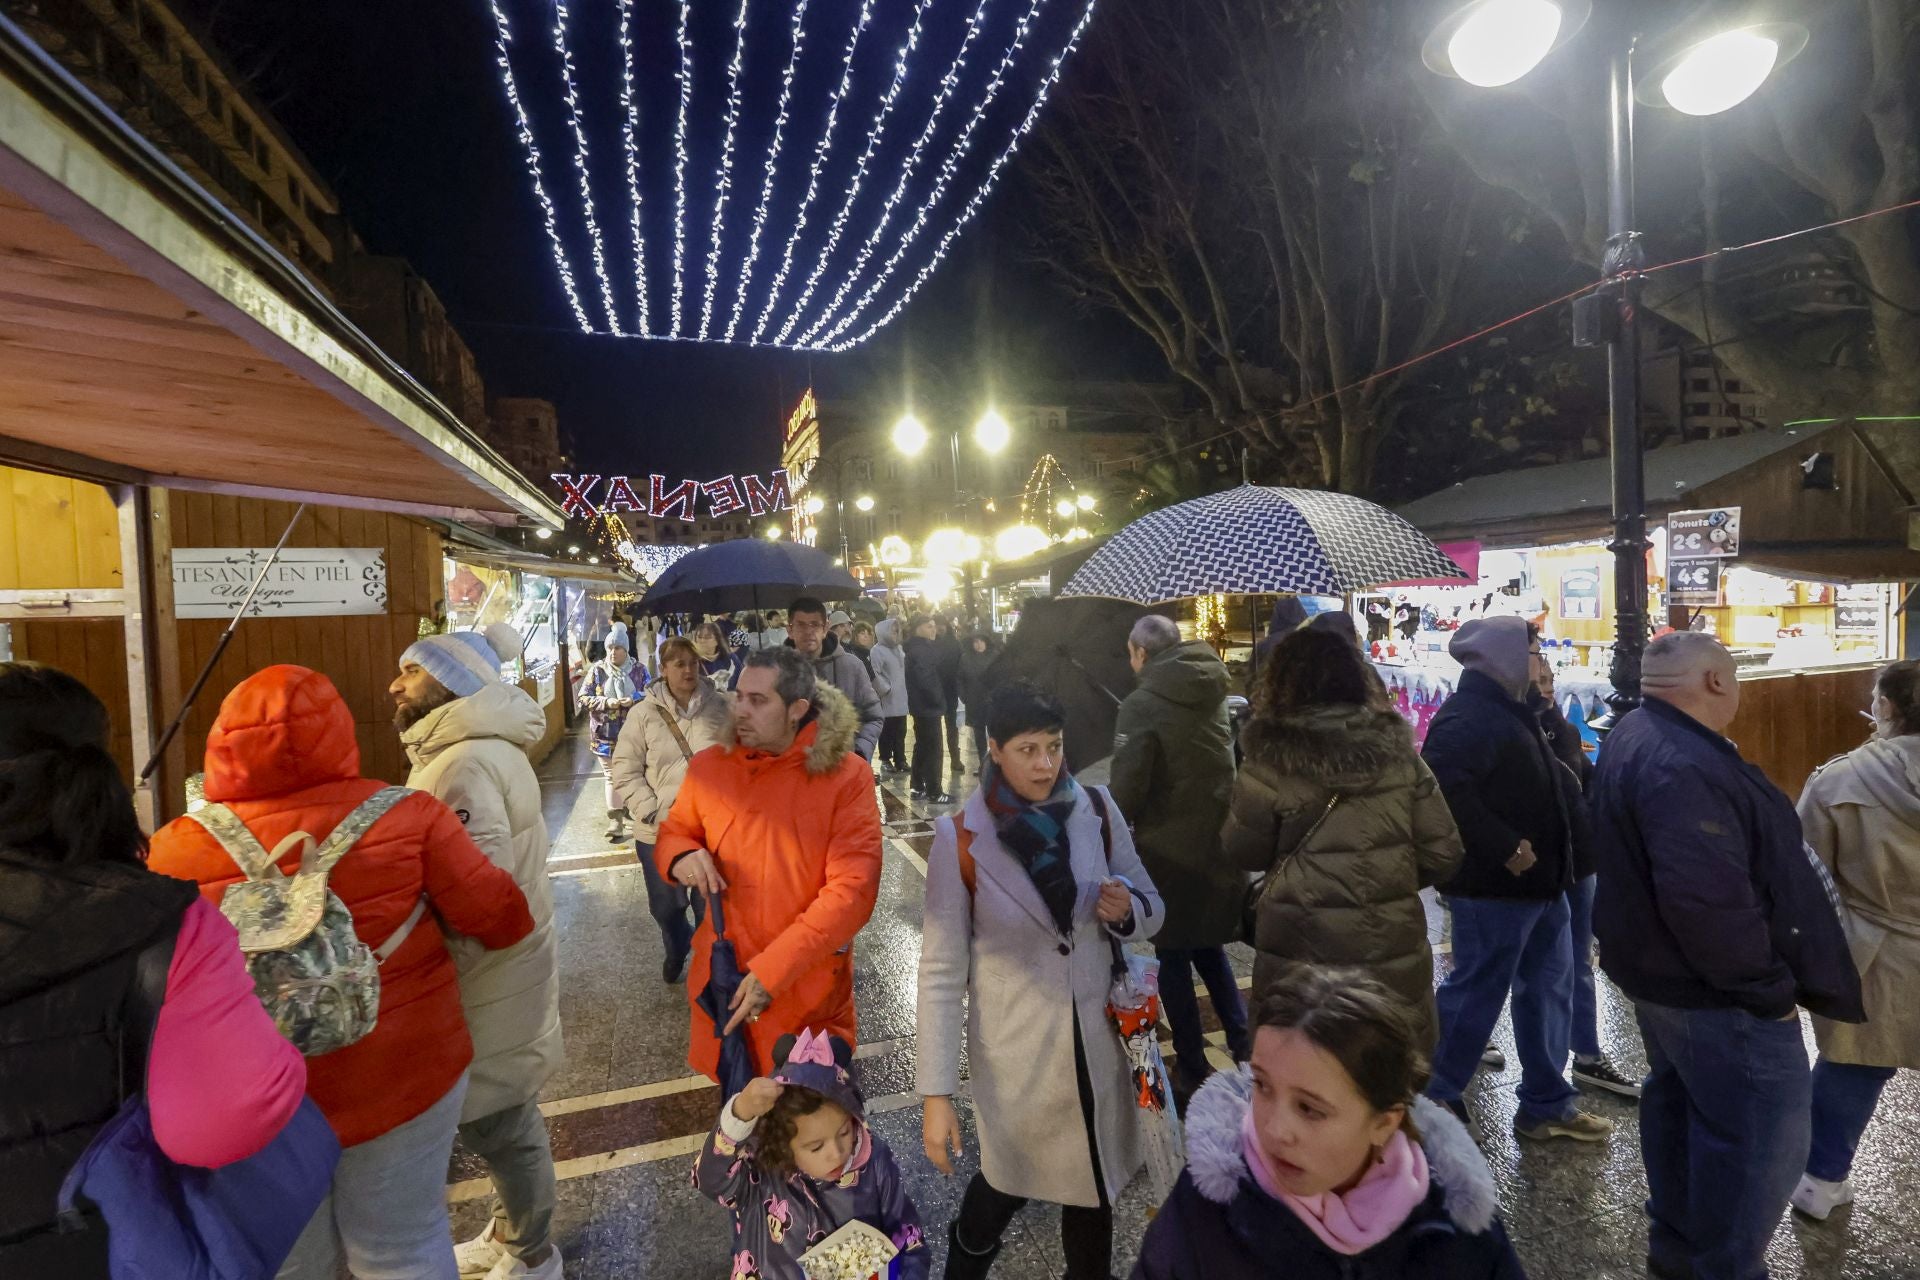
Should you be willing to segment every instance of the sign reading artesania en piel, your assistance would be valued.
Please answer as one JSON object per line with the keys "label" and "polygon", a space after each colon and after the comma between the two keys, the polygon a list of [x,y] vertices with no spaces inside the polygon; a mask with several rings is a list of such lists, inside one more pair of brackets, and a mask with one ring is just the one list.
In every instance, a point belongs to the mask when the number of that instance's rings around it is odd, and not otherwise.
{"label": "sign reading artesania en piel", "polygon": [[171,553],[176,615],[182,618],[229,618],[238,609],[263,567],[273,560],[248,609],[248,617],[376,616],[387,612],[388,582],[381,548],[286,548],[275,558],[270,548],[176,548]]}
{"label": "sign reading artesania en piel", "polygon": [[1666,520],[1670,559],[1733,558],[1739,556],[1741,519],[1741,507],[1734,506],[1725,508],[1675,512]]}
{"label": "sign reading artesania en piel", "polygon": [[671,517],[686,521],[697,519],[697,508],[703,503],[709,516],[722,517],[744,511],[755,517],[792,507],[788,473],[778,468],[768,478],[757,475],[727,475],[704,481],[685,479],[669,485],[666,477],[656,473],[647,477],[644,493],[634,487],[633,478],[623,475],[607,476],[558,473],[551,475],[562,491],[562,506],[566,516],[590,519],[596,515],[629,512],[660,518]]}

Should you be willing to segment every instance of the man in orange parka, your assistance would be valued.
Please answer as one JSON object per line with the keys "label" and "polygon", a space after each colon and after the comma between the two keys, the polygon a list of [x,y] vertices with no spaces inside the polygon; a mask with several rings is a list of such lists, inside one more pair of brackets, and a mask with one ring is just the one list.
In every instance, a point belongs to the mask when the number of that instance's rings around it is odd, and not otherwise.
{"label": "man in orange parka", "polygon": [[[851,944],[875,908],[881,868],[881,826],[871,767],[853,751],[859,718],[843,693],[817,679],[812,665],[792,649],[773,648],[750,653],[738,677],[733,713],[737,745],[711,747],[694,757],[653,851],[661,876],[710,894],[722,892],[727,934],[746,973],[723,1031],[743,1028],[759,1075],[771,1073],[776,1040],[807,1028],[858,1044],[853,994]],[[720,1045],[710,1018],[693,1002],[689,1065],[716,1080]],[[694,1002],[708,982],[713,926],[710,912],[696,933],[687,991]]]}
{"label": "man in orange parka", "polygon": [[[458,815],[425,791],[402,800],[371,826],[329,874],[329,889],[349,909],[357,936],[376,949],[399,930],[424,895],[430,909],[382,965],[377,1025],[356,1043],[308,1060],[308,1092],[326,1116],[344,1148],[329,1197],[302,1236],[281,1276],[333,1277],[342,1252],[355,1275],[455,1275],[445,1196],[446,1172],[473,1050],[463,1012],[456,972],[439,924],[496,949],[513,945],[534,929],[525,898],[510,874],[493,864],[469,838]],[[206,746],[205,796],[229,807],[267,850],[297,830],[320,841],[384,784],[362,777],[353,717],[327,676],[291,665],[268,667],[239,684],[224,700]],[[196,882],[213,902],[245,876],[216,839],[194,820],[182,817],[153,835],[149,869]],[[283,874],[297,871],[303,849],[297,844],[277,863]]]}

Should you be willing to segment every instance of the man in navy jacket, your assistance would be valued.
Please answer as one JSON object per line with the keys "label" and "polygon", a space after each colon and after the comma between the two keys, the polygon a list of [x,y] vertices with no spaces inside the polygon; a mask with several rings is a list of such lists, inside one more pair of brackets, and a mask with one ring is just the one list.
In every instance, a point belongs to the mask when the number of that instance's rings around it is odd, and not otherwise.
{"label": "man in navy jacket", "polygon": [[1863,1021],[1859,980],[1849,955],[1834,884],[1807,847],[1792,803],[1723,736],[1740,706],[1734,659],[1715,638],[1681,631],[1657,639],[1644,655],[1644,707],[1625,716],[1604,745],[1591,791],[1598,879],[1594,921],[1604,970],[1634,1002],[1650,1065],[1641,1103],[1641,1140],[1649,1187],[1649,1274],[1705,1280],[1765,1280],[1765,1251],[1805,1163],[1810,1139],[1810,1073],[1796,1006],[1846,1021]]}
{"label": "man in navy jacket", "polygon": [[1463,1096],[1511,992],[1515,1043],[1522,1069],[1515,1129],[1522,1137],[1602,1141],[1612,1132],[1611,1122],[1578,1109],[1576,1091],[1565,1075],[1569,1051],[1574,974],[1567,892],[1573,882],[1574,835],[1582,819],[1579,782],[1555,754],[1526,699],[1545,674],[1538,632],[1525,618],[1500,617],[1471,620],[1457,631],[1449,650],[1465,670],[1457,689],[1431,723],[1422,752],[1448,802],[1466,848],[1455,878],[1440,887],[1453,909],[1453,968],[1435,996],[1441,1024],[1427,1094],[1467,1120]]}

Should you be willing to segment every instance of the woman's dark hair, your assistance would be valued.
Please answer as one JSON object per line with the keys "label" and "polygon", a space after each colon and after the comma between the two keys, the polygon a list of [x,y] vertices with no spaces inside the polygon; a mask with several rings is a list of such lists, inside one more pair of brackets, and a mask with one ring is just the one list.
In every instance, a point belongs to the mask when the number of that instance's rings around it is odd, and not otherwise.
{"label": "woman's dark hair", "polygon": [[[1297,1031],[1340,1063],[1375,1112],[1410,1105],[1428,1082],[1429,1064],[1418,1046],[1407,1005],[1380,983],[1359,970],[1300,965],[1289,968],[1261,999],[1256,1011],[1257,1027]],[[1403,1123],[1411,1139],[1418,1140],[1409,1117]]]}
{"label": "woman's dark hair", "polygon": [[798,1118],[816,1113],[833,1101],[825,1095],[810,1089],[789,1084],[783,1086],[780,1096],[758,1126],[757,1158],[762,1167],[773,1174],[783,1177],[795,1171],[796,1166],[791,1145],[797,1133]]}
{"label": "woman's dark hair", "polygon": [[857,642],[862,634],[877,642],[877,637],[874,625],[869,620],[861,619],[854,622],[852,628],[852,634]]}
{"label": "woman's dark hair", "polygon": [[719,624],[710,620],[699,624],[687,633],[689,639],[695,639],[704,634],[710,635],[721,650],[727,648],[727,637],[725,632]]}
{"label": "woman's dark hair", "polygon": [[992,693],[989,701],[987,721],[988,735],[996,743],[1004,745],[1022,734],[1039,731],[1065,731],[1066,711],[1059,699],[1031,682],[1018,680],[1001,686]]}
{"label": "woman's dark hair", "polygon": [[911,636],[917,632],[921,626],[931,623],[937,624],[938,620],[934,615],[924,612],[915,612],[906,621],[907,634]]}
{"label": "woman's dark hair", "polygon": [[1902,736],[1920,733],[1920,662],[1903,660],[1890,663],[1878,673],[1875,683],[1875,691],[1888,699],[1892,707],[1898,735]]}
{"label": "woman's dark hair", "polygon": [[128,787],[108,748],[110,723],[105,706],[82,682],[65,672],[36,662],[0,663],[0,849],[56,862],[115,861],[138,863],[145,859],[148,840],[140,828]]}
{"label": "woman's dark hair", "polygon": [[1382,701],[1381,685],[1352,640],[1333,631],[1309,626],[1290,633],[1275,646],[1265,660],[1257,678],[1253,700],[1253,714],[1261,716],[1282,717],[1332,705],[1379,706]]}

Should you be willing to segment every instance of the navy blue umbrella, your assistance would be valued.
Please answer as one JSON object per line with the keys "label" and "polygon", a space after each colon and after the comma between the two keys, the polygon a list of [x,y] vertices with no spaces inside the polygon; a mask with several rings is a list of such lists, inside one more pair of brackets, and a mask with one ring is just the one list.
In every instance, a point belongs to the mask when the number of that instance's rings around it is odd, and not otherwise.
{"label": "navy blue umbrella", "polygon": [[726,937],[721,895],[709,895],[710,912],[715,938],[710,954],[709,981],[695,1001],[711,1017],[714,1033],[721,1041],[717,1072],[723,1098],[731,1099],[747,1086],[756,1074],[750,1048],[743,1031],[737,1028],[729,1034],[723,1030],[734,1013],[728,1006],[745,977],[732,944]]}
{"label": "navy blue umbrella", "polygon": [[848,600],[861,596],[862,586],[847,570],[834,564],[829,554],[803,544],[750,537],[709,545],[687,553],[659,574],[640,601],[640,607],[652,613],[713,612],[785,607],[796,596],[807,595],[826,600]]}
{"label": "navy blue umbrella", "polygon": [[1147,513],[1118,531],[1077,571],[1060,595],[1104,597],[1149,605],[1216,593],[1341,595],[1389,582],[1429,578],[1470,581],[1426,536],[1399,516],[1363,499],[1340,493],[1247,485]]}

